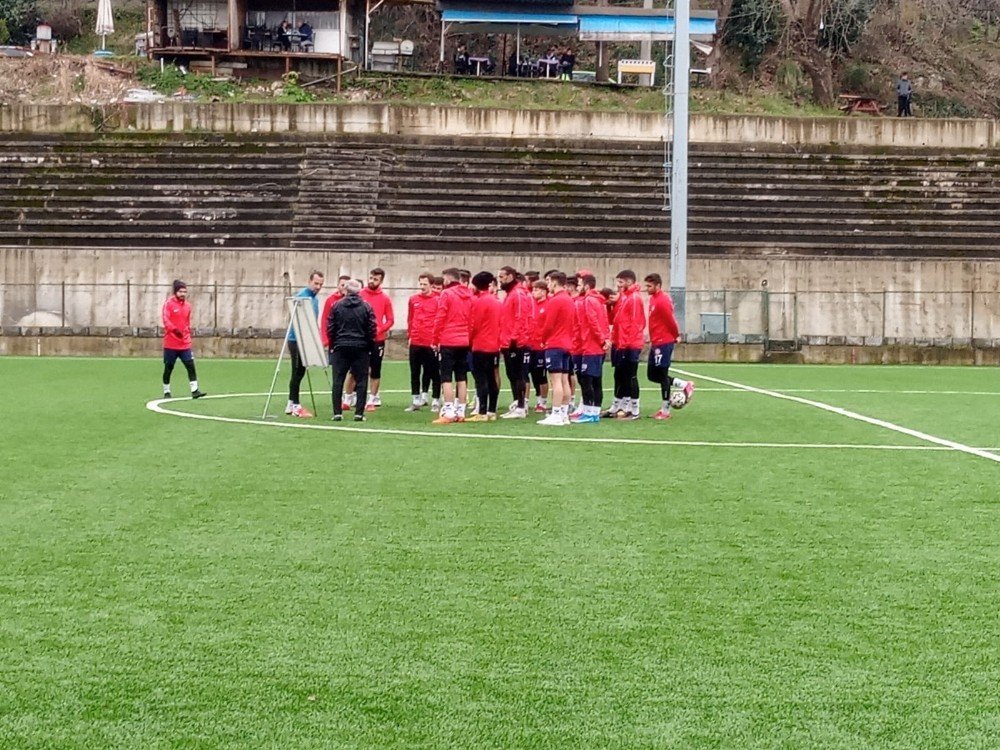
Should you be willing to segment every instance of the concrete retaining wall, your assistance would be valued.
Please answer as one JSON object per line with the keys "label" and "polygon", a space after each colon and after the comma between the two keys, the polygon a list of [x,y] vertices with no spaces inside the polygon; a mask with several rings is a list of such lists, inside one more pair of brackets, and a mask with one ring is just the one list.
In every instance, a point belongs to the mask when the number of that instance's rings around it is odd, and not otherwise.
{"label": "concrete retaining wall", "polygon": [[[406,299],[416,290],[418,274],[453,265],[477,270],[510,264],[525,270],[590,268],[602,285],[612,285],[616,272],[631,267],[641,277],[653,271],[669,278],[668,261],[581,251],[572,255],[531,257],[473,254],[459,256],[324,252],[281,250],[116,251],[83,249],[21,248],[0,250],[0,320],[4,326],[53,325],[69,327],[154,328],[172,278],[183,278],[190,286],[197,327],[212,331],[275,330],[286,324],[281,298],[300,289],[312,268],[324,270],[331,285],[341,273],[365,279],[369,269],[379,265],[387,270],[386,284],[397,312],[396,330],[405,329]],[[882,345],[887,342],[927,345],[978,341],[985,347],[1000,339],[1000,264],[988,261],[917,260],[731,259],[690,259],[686,335],[697,338],[702,334],[703,314],[729,314],[726,341],[758,343],[770,338],[826,344]]]}
{"label": "concrete retaining wall", "polygon": [[[658,113],[587,112],[400,106],[381,104],[199,104],[173,102],[146,104],[123,104],[100,107],[45,105],[0,105],[0,131],[28,133],[77,133],[125,130],[148,132],[178,132],[344,134],[453,137],[491,137],[525,139],[659,141],[671,135]],[[696,115],[691,117],[690,135],[693,143],[762,143],[813,146],[845,145],[871,147],[966,149],[1000,148],[1000,133],[995,120],[843,117],[810,118]]]}

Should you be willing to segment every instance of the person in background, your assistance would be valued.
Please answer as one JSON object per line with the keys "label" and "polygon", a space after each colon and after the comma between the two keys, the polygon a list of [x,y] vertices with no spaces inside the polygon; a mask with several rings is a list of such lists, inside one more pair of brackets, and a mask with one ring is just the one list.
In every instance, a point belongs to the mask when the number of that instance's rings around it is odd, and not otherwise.
{"label": "person in background", "polygon": [[470,71],[469,53],[465,44],[459,44],[454,55],[454,69],[456,74],[463,75],[468,75]]}
{"label": "person in background", "polygon": [[[286,341],[291,360],[292,369],[289,387],[289,398],[285,410],[285,414],[301,418],[312,418],[312,413],[300,405],[300,393],[301,383],[306,373],[306,368],[302,362],[294,328],[290,326]],[[318,320],[319,314],[319,308],[317,296],[324,283],[324,273],[314,269],[309,276],[309,283],[295,296],[309,300],[312,307],[313,314]]]}
{"label": "person in background", "polygon": [[199,389],[192,348],[191,318],[192,308],[187,299],[188,291],[187,286],[182,280],[174,280],[171,295],[164,303],[161,312],[162,325],[164,330],[163,343],[163,353],[164,367],[162,380],[164,398],[171,398],[170,382],[173,369],[178,358],[184,365],[188,374],[191,397],[197,399],[207,395]]}
{"label": "person in background", "polygon": [[300,36],[300,43],[303,49],[312,47],[313,43],[313,29],[307,21],[303,20],[298,29]]}
{"label": "person in background", "polygon": [[912,116],[911,107],[911,101],[913,90],[912,84],[909,80],[907,72],[903,72],[897,81],[896,88],[898,107],[897,117],[908,117]]}
{"label": "person in background", "polygon": [[409,358],[412,402],[404,411],[415,412],[428,404],[428,383],[433,386],[432,399],[432,411],[438,411],[441,385],[437,358],[432,346],[433,330],[438,304],[438,296],[432,289],[432,276],[428,273],[423,273],[418,278],[419,292],[410,297],[408,303],[407,326],[409,341]]}
{"label": "person in background", "polygon": [[563,48],[560,58],[559,71],[560,69],[560,79],[566,81],[572,81],[573,71],[575,64],[575,53],[568,45]]}
{"label": "person in background", "polygon": [[377,332],[376,316],[371,307],[360,298],[361,282],[351,279],[345,285],[346,297],[334,306],[329,318],[327,334],[331,350],[331,362],[334,373],[331,395],[334,421],[341,421],[343,409],[343,390],[346,377],[349,371],[355,380],[358,397],[356,401],[354,421],[365,422],[365,408],[369,369],[369,360]]}
{"label": "person in background", "polygon": [[282,47],[286,51],[290,51],[291,45],[291,41],[289,35],[292,30],[291,24],[287,20],[283,20],[278,28],[279,41]]}

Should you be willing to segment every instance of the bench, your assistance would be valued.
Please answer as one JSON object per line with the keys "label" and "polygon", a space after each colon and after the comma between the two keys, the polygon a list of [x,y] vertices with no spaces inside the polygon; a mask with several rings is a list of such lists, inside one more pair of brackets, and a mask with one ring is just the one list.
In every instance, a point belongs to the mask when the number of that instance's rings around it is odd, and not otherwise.
{"label": "bench", "polygon": [[856,112],[863,113],[867,113],[877,115],[881,114],[882,106],[877,98],[865,96],[849,94],[842,94],[838,97],[842,102],[839,107],[839,109],[849,115]]}
{"label": "bench", "polygon": [[655,86],[655,77],[656,65],[655,61],[650,60],[630,59],[618,60],[618,84],[622,83],[623,74],[650,75],[650,86]]}

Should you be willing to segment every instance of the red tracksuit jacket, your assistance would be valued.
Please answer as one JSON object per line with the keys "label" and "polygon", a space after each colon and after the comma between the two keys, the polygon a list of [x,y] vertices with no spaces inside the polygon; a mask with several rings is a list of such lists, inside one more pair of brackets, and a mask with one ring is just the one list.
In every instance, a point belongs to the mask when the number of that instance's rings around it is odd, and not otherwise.
{"label": "red tracksuit jacket", "polygon": [[475,294],[471,301],[470,314],[470,344],[472,352],[493,353],[499,353],[501,346],[501,327],[502,305],[498,298],[487,291]]}
{"label": "red tracksuit jacket", "polygon": [[515,342],[517,347],[527,347],[532,337],[533,314],[535,309],[534,301],[522,285],[516,284],[508,292],[503,302],[500,335],[501,349],[511,348],[511,342]]}
{"label": "red tracksuit jacket", "polygon": [[675,343],[679,335],[678,325],[674,313],[674,307],[671,297],[661,289],[649,296],[649,333],[650,343],[654,345],[663,345]]}
{"label": "red tracksuit jacket", "polygon": [[542,346],[546,349],[562,349],[569,353],[573,346],[573,338],[575,322],[575,306],[567,291],[563,290],[551,296],[547,299],[542,316],[542,325],[541,332]]}
{"label": "red tracksuit jacket", "polygon": [[472,291],[457,282],[453,283],[444,289],[439,296],[439,303],[435,318],[432,346],[459,347],[466,347],[470,345],[469,332],[470,311],[472,300]]}
{"label": "red tracksuit jacket", "polygon": [[577,315],[577,325],[580,341],[581,355],[599,355],[604,353],[604,342],[610,339],[610,330],[608,320],[607,308],[603,296],[595,290],[589,290],[582,298],[576,309]]}
{"label": "red tracksuit jacket", "polygon": [[386,340],[387,334],[394,324],[394,315],[391,300],[381,288],[373,292],[367,285],[360,293],[360,297],[371,306],[375,314],[377,329],[375,343],[381,343]]}
{"label": "red tracksuit jacket", "polygon": [[161,314],[164,331],[163,345],[164,349],[181,350],[190,349],[192,344],[191,326],[190,325],[192,308],[189,302],[179,300],[175,295],[171,295],[164,303]]}
{"label": "red tracksuit jacket", "polygon": [[644,344],[645,314],[638,285],[634,285],[621,293],[615,305],[613,317],[614,323],[612,330],[612,343],[618,349],[632,349],[641,350]]}
{"label": "red tracksuit jacket", "polygon": [[426,295],[419,293],[413,295],[409,298],[408,305],[407,326],[410,346],[432,346],[434,325],[436,315],[438,307],[439,297],[433,293]]}

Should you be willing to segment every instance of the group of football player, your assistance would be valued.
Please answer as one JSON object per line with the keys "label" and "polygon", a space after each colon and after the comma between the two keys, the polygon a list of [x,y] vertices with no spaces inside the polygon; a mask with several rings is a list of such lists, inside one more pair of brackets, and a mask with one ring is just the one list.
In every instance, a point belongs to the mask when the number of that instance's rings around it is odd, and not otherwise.
{"label": "group of football player", "polygon": [[[555,269],[542,274],[504,266],[497,275],[485,270],[473,275],[464,269],[448,268],[438,277],[425,273],[419,276],[419,291],[409,299],[407,321],[412,400],[406,411],[418,411],[428,405],[436,413],[435,424],[497,420],[501,359],[513,402],[500,419],[523,419],[528,416],[530,392],[535,391],[534,412],[544,415],[538,424],[551,425],[598,423],[602,418],[637,419],[641,416],[638,371],[649,331],[648,378],[660,387],[661,404],[651,416],[659,421],[671,418],[671,390],[675,388],[674,405],[687,403],[693,394],[694,384],[670,375],[671,358],[679,333],[670,296],[663,290],[661,277],[653,272],[642,280],[649,304],[645,306],[635,272],[623,269],[615,278],[616,288],[599,289],[595,275],[585,268],[571,275]],[[603,366],[609,355],[613,371],[614,389],[610,407],[604,410]],[[471,412],[467,416],[469,371],[476,386]]]}

